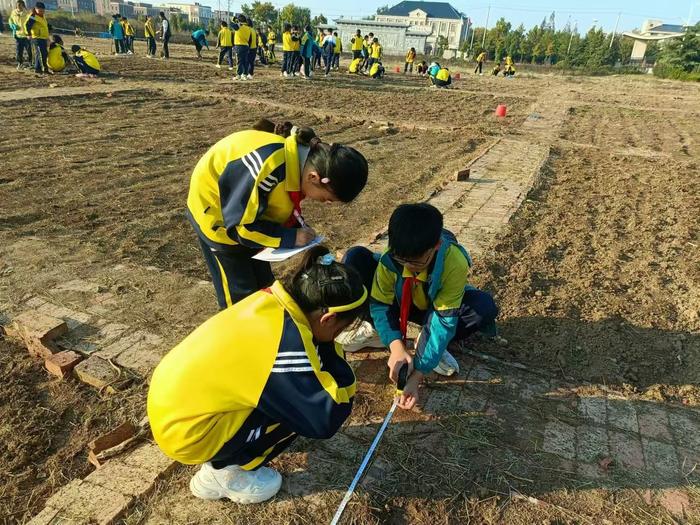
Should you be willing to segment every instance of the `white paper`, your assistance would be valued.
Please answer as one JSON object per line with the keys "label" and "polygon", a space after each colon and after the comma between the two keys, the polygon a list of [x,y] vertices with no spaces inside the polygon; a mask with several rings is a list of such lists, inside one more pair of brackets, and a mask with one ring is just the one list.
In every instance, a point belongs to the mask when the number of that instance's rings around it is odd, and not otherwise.
{"label": "white paper", "polygon": [[305,246],[292,248],[266,248],[252,257],[255,259],[270,262],[280,262],[288,259],[289,258],[323,242],[325,238],[321,236],[318,236]]}

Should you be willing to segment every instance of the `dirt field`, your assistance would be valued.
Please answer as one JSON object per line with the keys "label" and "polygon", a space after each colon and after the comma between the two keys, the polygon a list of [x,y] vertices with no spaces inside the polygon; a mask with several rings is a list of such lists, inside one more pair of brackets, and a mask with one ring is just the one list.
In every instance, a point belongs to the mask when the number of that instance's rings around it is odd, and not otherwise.
{"label": "dirt field", "polygon": [[[554,420],[582,426],[583,396],[626,395],[628,402],[609,400],[609,411],[624,410],[629,402],[639,414],[663,405],[670,415],[700,421],[700,242],[698,214],[700,207],[700,86],[643,77],[572,78],[530,74],[511,80],[468,76],[449,91],[431,90],[422,79],[389,74],[382,83],[340,74],[327,79],[283,81],[276,69],[259,69],[253,82],[237,83],[209,61],[196,62],[190,46],[174,46],[172,61],[99,56],[107,75],[91,83],[65,75],[40,78],[13,70],[9,38],[0,39],[0,107],[3,117],[3,169],[0,178],[0,315],[30,295],[57,299],[56,285],[74,278],[93,280],[115,297],[108,318],[159,334],[171,346],[216,310],[205,267],[183,211],[192,167],[212,143],[262,117],[310,125],[327,141],[348,143],[363,152],[370,162],[371,179],[364,193],[348,207],[307,204],[304,216],[339,249],[368,240],[384,227],[396,203],[426,199],[501,136],[550,144],[551,154],[535,189],[474,269],[474,283],[494,293],[501,309],[500,325],[507,347],[484,339],[471,342],[469,349],[526,365],[533,375],[485,368],[466,354],[459,356],[463,370],[456,379],[429,382],[419,411],[398,414],[361,489],[348,509],[345,523],[700,523],[698,473],[682,464],[681,475],[631,474],[621,467],[605,478],[581,471],[602,457],[574,463],[542,451]],[[113,397],[72,381],[54,381],[20,348],[0,340],[1,389],[0,521],[22,522],[39,512],[45,499],[60,486],[89,472],[86,442],[125,418],[141,419],[147,384],[139,382]],[[274,463],[286,477],[283,491],[271,504],[252,508],[193,500],[186,485],[194,469],[182,468],[124,518],[126,523],[327,523],[391,402],[382,354],[354,355],[359,385],[355,411],[343,432],[328,442],[301,441]],[[556,102],[568,108],[563,126],[552,136],[531,134],[524,125]],[[679,515],[664,497],[667,491],[682,490],[687,501]],[[700,454],[674,429],[673,445]],[[498,103],[508,104],[508,119],[498,120],[491,114]],[[106,44],[88,41],[88,47],[106,53]],[[85,298],[61,295],[75,305]],[[537,501],[513,498],[514,490]]]}

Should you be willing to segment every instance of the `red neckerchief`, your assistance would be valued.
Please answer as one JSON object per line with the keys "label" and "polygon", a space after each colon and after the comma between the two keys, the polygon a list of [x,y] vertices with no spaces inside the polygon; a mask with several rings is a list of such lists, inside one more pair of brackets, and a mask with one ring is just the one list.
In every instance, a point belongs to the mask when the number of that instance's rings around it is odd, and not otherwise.
{"label": "red neckerchief", "polygon": [[289,197],[293,204],[293,211],[292,213],[284,225],[284,226],[289,228],[299,226],[301,226],[296,216],[297,214],[301,215],[301,202],[306,196],[300,191],[290,191],[288,193]]}
{"label": "red neckerchief", "polygon": [[400,314],[399,323],[403,341],[406,342],[408,320],[409,318],[412,301],[412,291],[417,278],[413,276],[411,277],[406,277],[403,283],[400,307]]}

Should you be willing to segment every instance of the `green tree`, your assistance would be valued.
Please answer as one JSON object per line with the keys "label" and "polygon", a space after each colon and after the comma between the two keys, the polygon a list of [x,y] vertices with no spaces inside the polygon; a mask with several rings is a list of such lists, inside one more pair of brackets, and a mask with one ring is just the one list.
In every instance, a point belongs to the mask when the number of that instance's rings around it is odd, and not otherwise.
{"label": "green tree", "polygon": [[255,0],[251,5],[243,4],[241,8],[243,14],[252,19],[256,25],[261,25],[266,26],[271,25],[275,25],[277,21],[277,10],[273,4],[269,2],[262,2]]}
{"label": "green tree", "polygon": [[441,35],[437,37],[436,42],[436,54],[438,57],[442,57],[444,52],[447,48],[449,44],[449,39],[445,36]]}
{"label": "green tree", "polygon": [[288,23],[302,27],[310,23],[311,17],[310,9],[296,6],[293,4],[288,4],[282,8],[280,15],[281,23]]}
{"label": "green tree", "polygon": [[328,22],[327,18],[322,14],[318,14],[320,15],[314,17],[311,21],[311,26],[316,27],[320,24],[327,24]]}
{"label": "green tree", "polygon": [[666,42],[659,54],[658,63],[689,73],[694,72],[700,72],[700,22],[695,25],[688,28],[682,37],[672,39]]}
{"label": "green tree", "polygon": [[388,13],[389,9],[390,9],[389,5],[384,5],[377,8],[376,13],[377,14],[384,14]]}

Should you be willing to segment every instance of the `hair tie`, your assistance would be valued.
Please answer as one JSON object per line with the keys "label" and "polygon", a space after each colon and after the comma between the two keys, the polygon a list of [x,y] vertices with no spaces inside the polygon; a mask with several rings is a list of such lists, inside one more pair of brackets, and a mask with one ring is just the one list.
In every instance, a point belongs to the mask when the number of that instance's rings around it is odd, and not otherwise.
{"label": "hair tie", "polygon": [[294,136],[298,135],[299,129],[296,125],[293,125],[290,131],[290,135]]}
{"label": "hair tie", "polygon": [[324,255],[317,258],[317,263],[324,266],[330,266],[335,260],[334,256],[329,253]]}
{"label": "hair tie", "polygon": [[328,184],[330,183],[330,179],[326,177],[325,177],[321,179],[321,183],[324,184]]}

